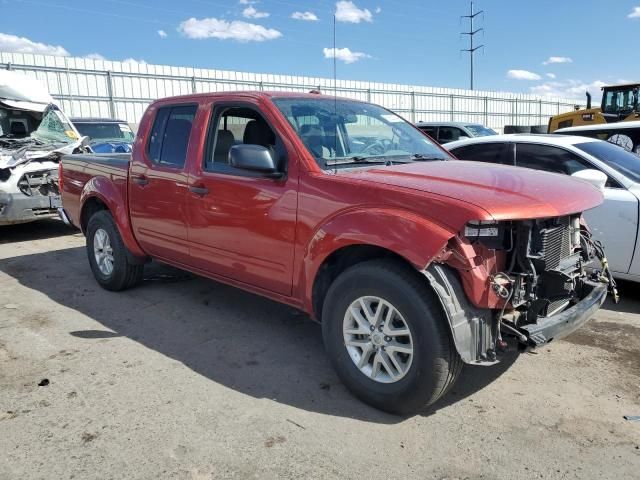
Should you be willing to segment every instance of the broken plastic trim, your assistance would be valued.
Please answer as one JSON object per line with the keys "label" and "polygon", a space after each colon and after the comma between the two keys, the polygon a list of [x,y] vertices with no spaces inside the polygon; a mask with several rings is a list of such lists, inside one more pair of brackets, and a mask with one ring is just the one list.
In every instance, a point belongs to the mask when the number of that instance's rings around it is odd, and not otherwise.
{"label": "broken plastic trim", "polygon": [[439,299],[448,321],[456,348],[463,361],[469,364],[490,366],[498,362],[495,351],[495,339],[493,334],[491,310],[485,310],[476,308],[467,301],[465,293],[455,272],[443,265],[433,263],[422,272],[428,280]]}

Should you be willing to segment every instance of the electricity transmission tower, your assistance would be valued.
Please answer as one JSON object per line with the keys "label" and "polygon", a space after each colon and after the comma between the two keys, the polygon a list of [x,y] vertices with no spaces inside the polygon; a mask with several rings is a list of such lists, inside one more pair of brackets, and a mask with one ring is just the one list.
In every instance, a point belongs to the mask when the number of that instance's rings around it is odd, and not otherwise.
{"label": "electricity transmission tower", "polygon": [[484,47],[484,44],[476,46],[474,46],[474,38],[476,34],[484,31],[484,28],[479,28],[474,31],[474,21],[477,16],[483,13],[483,11],[474,12],[474,3],[473,0],[470,3],[470,14],[468,15],[461,16],[461,18],[469,19],[470,23],[470,30],[467,32],[461,32],[462,35],[468,35],[470,40],[470,48],[460,50],[463,52],[468,52],[470,56],[470,89],[474,91],[474,55],[477,50]]}

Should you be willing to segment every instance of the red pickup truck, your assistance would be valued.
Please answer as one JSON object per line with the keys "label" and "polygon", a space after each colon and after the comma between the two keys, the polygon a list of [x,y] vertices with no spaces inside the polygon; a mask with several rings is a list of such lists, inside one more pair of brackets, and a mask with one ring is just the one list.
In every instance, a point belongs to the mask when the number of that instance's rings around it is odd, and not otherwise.
{"label": "red pickup truck", "polygon": [[98,283],[108,290],[126,290],[141,281],[144,263],[155,259],[299,308],[322,323],[325,347],[341,379],[360,399],[388,412],[411,413],[438,400],[455,381],[463,363],[493,365],[510,342],[531,348],[567,334],[588,320],[606,298],[607,286],[585,268],[598,255],[580,213],[602,203],[602,194],[590,184],[563,176],[506,166],[457,161],[420,131],[394,113],[372,104],[314,94],[240,92],[173,97],[152,102],[142,119],[131,155],[75,155],[62,158],[59,177],[63,203],[62,218],[85,232],[90,266]]}

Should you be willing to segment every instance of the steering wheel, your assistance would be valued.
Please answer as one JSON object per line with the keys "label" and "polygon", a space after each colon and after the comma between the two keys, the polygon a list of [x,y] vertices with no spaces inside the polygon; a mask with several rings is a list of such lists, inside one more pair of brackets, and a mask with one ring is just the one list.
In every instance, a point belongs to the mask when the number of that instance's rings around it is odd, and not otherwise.
{"label": "steering wheel", "polygon": [[372,155],[382,155],[392,147],[392,142],[388,139],[377,139],[372,143],[364,148],[361,153]]}

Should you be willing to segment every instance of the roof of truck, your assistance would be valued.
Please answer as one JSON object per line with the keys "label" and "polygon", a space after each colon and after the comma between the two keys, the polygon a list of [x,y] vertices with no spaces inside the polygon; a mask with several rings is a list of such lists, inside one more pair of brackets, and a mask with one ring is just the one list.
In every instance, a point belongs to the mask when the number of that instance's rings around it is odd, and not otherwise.
{"label": "roof of truck", "polygon": [[[219,97],[236,96],[241,96],[255,98],[287,98],[332,99],[337,98],[332,95],[327,95],[319,93],[296,92],[278,91],[227,91],[223,92],[212,92],[189,94],[163,98],[156,100],[163,102],[177,100],[193,100]],[[349,98],[337,96],[339,100],[353,101],[360,101]]]}

